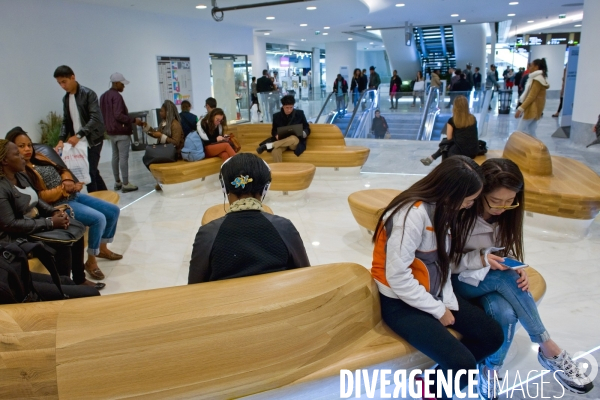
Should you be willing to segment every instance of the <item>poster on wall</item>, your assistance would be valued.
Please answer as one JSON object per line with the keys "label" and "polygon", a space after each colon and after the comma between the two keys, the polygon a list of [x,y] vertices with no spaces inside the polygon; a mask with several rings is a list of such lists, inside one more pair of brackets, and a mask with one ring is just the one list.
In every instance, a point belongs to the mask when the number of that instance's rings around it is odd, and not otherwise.
{"label": "poster on wall", "polygon": [[161,105],[166,100],[170,100],[180,108],[181,102],[188,99],[193,105],[192,94],[191,66],[189,57],[175,57],[157,56],[157,60],[159,77],[159,84]]}

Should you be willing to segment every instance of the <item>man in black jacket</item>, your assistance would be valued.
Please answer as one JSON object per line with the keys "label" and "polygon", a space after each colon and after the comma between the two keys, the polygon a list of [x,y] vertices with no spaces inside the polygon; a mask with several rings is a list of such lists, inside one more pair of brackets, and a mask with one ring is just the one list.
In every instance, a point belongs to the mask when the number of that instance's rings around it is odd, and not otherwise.
{"label": "man in black jacket", "polygon": [[88,152],[89,170],[91,181],[87,186],[88,193],[108,189],[99,173],[98,166],[104,139],[105,128],[96,93],[90,89],[79,84],[72,69],[64,65],[55,69],[54,76],[60,86],[67,92],[63,98],[63,122],[56,150],[61,152],[65,140],[74,147],[83,138],[87,138],[88,146]]}
{"label": "man in black jacket", "polygon": [[[302,110],[294,109],[295,100],[293,95],[287,95],[281,98],[282,107],[281,111],[273,114],[272,133],[271,143],[261,144],[256,150],[260,154],[266,150],[272,150],[273,163],[282,162],[282,153],[287,149],[293,150],[296,156],[300,156],[306,148],[306,139],[310,133],[310,128]],[[302,124],[303,128],[303,138],[298,138],[295,134],[280,140],[276,131],[280,127]]]}

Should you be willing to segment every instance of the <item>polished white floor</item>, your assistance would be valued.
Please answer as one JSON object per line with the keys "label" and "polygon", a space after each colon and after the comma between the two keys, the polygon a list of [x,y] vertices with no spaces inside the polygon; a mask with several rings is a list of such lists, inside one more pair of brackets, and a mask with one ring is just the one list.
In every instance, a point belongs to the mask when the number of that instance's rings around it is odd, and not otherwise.
{"label": "polished white floor", "polygon": [[[123,195],[121,201],[122,212],[115,241],[110,247],[115,252],[125,254],[121,261],[98,261],[106,277],[103,295],[186,284],[192,244],[203,214],[208,207],[223,203],[223,194],[216,185],[207,194],[184,198],[167,198],[154,191],[151,176],[140,163],[141,153],[135,153],[130,161],[132,165],[132,182],[141,186],[139,191]],[[436,149],[436,144],[401,141],[360,140],[360,144],[372,147],[372,154],[362,174],[344,180],[324,178],[317,176],[308,190],[306,200],[295,202],[266,201],[276,213],[291,220],[300,233],[312,265],[340,262],[356,262],[370,269],[372,245],[359,229],[348,207],[347,196],[353,192],[369,188],[388,188],[405,189],[432,169],[419,164],[418,159]],[[596,219],[587,238],[554,238],[527,231],[525,239],[526,261],[537,269],[547,281],[548,288],[539,310],[546,327],[555,341],[572,353],[593,349],[600,345],[600,221]],[[555,128],[555,120],[548,119],[557,103],[549,102],[544,123],[540,125],[539,137],[553,145],[550,149],[553,154],[564,152],[574,155],[596,169],[600,163],[596,149],[575,149],[549,138]],[[518,369],[523,377],[531,370],[540,369],[534,348],[522,328],[516,336],[514,345],[518,348],[516,356],[505,365],[512,378]],[[112,186],[113,180],[108,159],[110,152],[105,149],[101,170],[108,185]],[[500,147],[507,136],[502,132],[488,132],[490,142]],[[596,388],[587,395],[577,397],[600,398],[600,389]],[[504,117],[513,119],[512,116],[494,116],[496,126],[503,124],[497,120]],[[554,383],[555,396],[560,396],[562,390]],[[512,120],[506,120],[507,126],[514,125]],[[595,378],[596,386],[600,386],[600,378]],[[567,393],[564,398],[575,398]]]}

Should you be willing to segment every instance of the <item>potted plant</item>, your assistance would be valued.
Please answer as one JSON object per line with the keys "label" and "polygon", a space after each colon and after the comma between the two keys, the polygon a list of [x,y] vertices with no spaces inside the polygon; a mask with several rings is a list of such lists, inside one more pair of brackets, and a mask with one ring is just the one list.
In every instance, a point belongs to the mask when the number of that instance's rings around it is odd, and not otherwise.
{"label": "potted plant", "polygon": [[47,144],[52,147],[55,147],[58,143],[63,120],[63,117],[58,114],[54,112],[50,112],[47,116],[45,120],[40,120],[39,124],[41,132],[41,143]]}

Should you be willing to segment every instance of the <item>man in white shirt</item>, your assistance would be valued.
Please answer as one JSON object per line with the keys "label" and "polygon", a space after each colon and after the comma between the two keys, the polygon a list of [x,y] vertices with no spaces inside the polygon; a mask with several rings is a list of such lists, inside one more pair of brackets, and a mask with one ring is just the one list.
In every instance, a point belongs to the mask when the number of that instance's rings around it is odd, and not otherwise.
{"label": "man in white shirt", "polygon": [[88,145],[88,152],[89,170],[91,181],[87,186],[88,193],[107,189],[106,185],[99,173],[98,166],[104,138],[105,128],[96,93],[90,89],[78,84],[74,72],[70,67],[64,65],[59,67],[54,71],[54,76],[58,83],[66,92],[63,98],[63,122],[56,150],[61,152],[65,140],[74,147],[83,138],[87,139]]}

